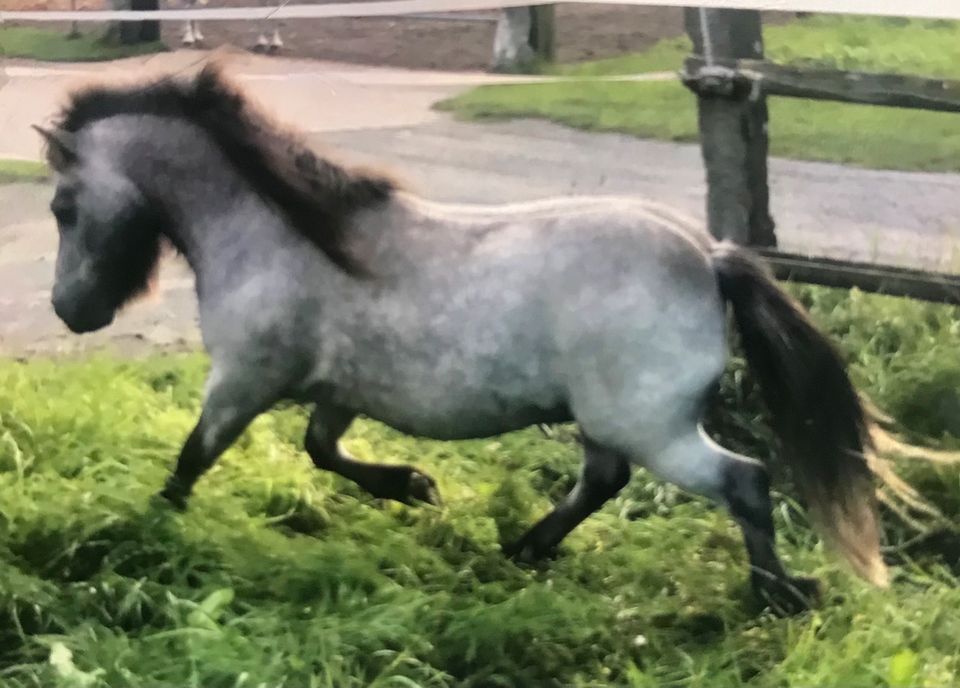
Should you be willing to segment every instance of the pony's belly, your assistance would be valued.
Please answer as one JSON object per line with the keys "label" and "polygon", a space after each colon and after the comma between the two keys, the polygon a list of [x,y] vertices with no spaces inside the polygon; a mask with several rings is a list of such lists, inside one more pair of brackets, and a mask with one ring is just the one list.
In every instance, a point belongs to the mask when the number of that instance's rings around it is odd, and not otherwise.
{"label": "pony's belly", "polygon": [[503,400],[493,399],[460,404],[454,403],[429,407],[418,404],[411,404],[368,409],[364,414],[399,431],[410,435],[440,440],[453,440],[485,438],[521,429],[537,423],[558,423],[573,420],[566,402],[526,402],[518,400],[512,403]]}

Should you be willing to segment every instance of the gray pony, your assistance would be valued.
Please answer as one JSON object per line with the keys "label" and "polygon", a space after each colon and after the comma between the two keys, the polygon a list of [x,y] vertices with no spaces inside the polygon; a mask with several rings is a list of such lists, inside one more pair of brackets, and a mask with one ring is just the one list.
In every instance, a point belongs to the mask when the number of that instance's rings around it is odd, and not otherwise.
{"label": "gray pony", "polygon": [[787,459],[823,536],[870,582],[885,584],[871,478],[864,456],[867,421],[837,352],[747,251],[720,242],[656,204],[618,198],[561,199],[493,208],[437,205],[410,194],[381,173],[346,168],[318,155],[258,112],[215,66],[190,77],[169,77],[134,87],[89,87],[74,94],[52,129],[40,129],[59,182],[51,206],[61,234],[52,300],[57,315],[77,334],[106,327],[120,308],[151,284],[164,242],[169,242],[187,259],[195,275],[203,340],[212,362],[201,415],[161,496],[183,509],[196,482],[255,417],[283,398],[314,404],[304,445],[316,466],[348,478],[376,497],[411,502],[436,498],[434,479],[413,467],[357,462],[337,445],[354,418],[362,414],[411,435],[447,440],[492,436],[538,423],[577,422],[583,440],[584,463],[571,493],[506,552],[522,560],[540,559],[627,483],[632,464],[723,504],[743,529],[754,589],[783,612],[802,609],[817,598],[816,580],[790,576],[775,551],[767,473],[759,462],[723,449],[706,436],[700,422],[728,358],[726,308],[729,303],[753,373],[760,381]]}

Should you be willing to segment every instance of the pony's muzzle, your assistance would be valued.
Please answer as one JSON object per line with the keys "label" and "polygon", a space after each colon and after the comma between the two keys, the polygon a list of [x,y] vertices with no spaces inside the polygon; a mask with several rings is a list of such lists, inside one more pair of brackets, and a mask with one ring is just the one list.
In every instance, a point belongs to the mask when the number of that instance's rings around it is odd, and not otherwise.
{"label": "pony's muzzle", "polygon": [[108,307],[104,304],[81,304],[76,299],[64,297],[55,290],[51,299],[54,311],[58,317],[73,333],[80,334],[96,331],[111,324],[114,318],[114,309]]}

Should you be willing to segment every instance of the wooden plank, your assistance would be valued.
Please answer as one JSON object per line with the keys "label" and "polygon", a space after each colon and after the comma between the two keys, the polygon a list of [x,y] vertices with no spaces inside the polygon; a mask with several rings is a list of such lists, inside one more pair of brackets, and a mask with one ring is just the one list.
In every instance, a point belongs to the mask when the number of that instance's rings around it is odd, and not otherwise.
{"label": "wooden plank", "polygon": [[[373,0],[361,2],[334,2],[327,4],[284,4],[278,1],[279,7],[248,7],[160,10],[153,16],[131,11],[120,12],[83,10],[79,11],[0,11],[0,20],[59,21],[125,21],[150,19],[187,21],[238,20],[261,20],[273,11],[272,19],[380,16],[429,12],[474,11],[543,4],[606,4],[689,8],[691,0],[551,0],[547,2],[534,0]],[[708,8],[811,13],[960,20],[960,3],[955,0],[913,0],[909,3],[872,0],[698,0],[700,5]]]}
{"label": "wooden plank", "polygon": [[823,258],[780,252],[769,249],[756,249],[757,253],[765,259],[778,279],[845,289],[856,288],[868,292],[960,306],[960,275],[925,271],[893,266]]}
{"label": "wooden plank", "polygon": [[490,14],[465,13],[441,13],[420,13],[404,15],[386,15],[387,18],[400,19],[398,18],[419,19],[433,21],[466,22],[487,23],[496,23],[498,19],[496,15]]}
{"label": "wooden plank", "polygon": [[718,84],[726,78],[718,72],[717,67],[730,70],[727,76],[732,82],[722,87],[738,92],[749,91],[754,85],[767,95],[948,112],[960,112],[960,81],[907,75],[844,71],[788,66],[757,60],[719,60],[709,66],[702,57],[695,56],[685,60],[683,80],[694,90],[700,92],[721,88]]}

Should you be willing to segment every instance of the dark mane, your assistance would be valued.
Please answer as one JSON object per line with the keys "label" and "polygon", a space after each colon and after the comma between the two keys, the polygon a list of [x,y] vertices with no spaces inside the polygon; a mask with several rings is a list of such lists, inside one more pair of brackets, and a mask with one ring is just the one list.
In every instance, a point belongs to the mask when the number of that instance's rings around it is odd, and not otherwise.
{"label": "dark mane", "polygon": [[311,241],[340,267],[356,275],[363,269],[344,247],[348,217],[354,212],[386,201],[397,187],[386,175],[350,170],[316,154],[296,135],[281,128],[256,109],[239,90],[225,79],[218,66],[208,65],[194,77],[180,79],[168,77],[133,87],[90,87],[74,94],[60,113],[57,126],[66,132],[77,132],[90,123],[117,115],[143,114],[185,119],[197,125],[214,140],[229,160],[259,194],[287,216],[291,225]]}

